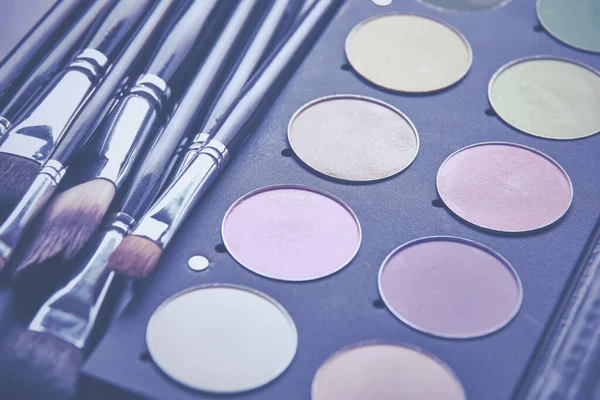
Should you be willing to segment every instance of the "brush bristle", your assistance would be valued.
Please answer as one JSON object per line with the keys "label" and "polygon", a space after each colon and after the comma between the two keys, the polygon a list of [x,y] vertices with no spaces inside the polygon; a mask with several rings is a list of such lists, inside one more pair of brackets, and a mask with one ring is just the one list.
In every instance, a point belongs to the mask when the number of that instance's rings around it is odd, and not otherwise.
{"label": "brush bristle", "polygon": [[17,337],[7,341],[0,356],[0,398],[7,399],[37,400],[42,399],[71,399],[75,393],[79,373],[82,363],[82,355],[81,350],[69,343],[45,333],[26,331]]}
{"label": "brush bristle", "polygon": [[5,220],[27,190],[35,178],[40,169],[40,164],[32,160],[6,153],[0,153],[0,221]]}
{"label": "brush bristle", "polygon": [[54,257],[61,255],[64,260],[69,260],[76,256],[97,229],[114,198],[116,190],[113,183],[104,179],[94,179],[65,191],[57,196],[43,214],[35,237],[27,249],[22,261],[18,265],[14,275],[17,275],[34,264],[40,264]]}
{"label": "brush bristle", "polygon": [[143,237],[133,235],[125,237],[118,247],[109,258],[108,267],[123,276],[135,279],[142,279],[149,275],[154,269],[162,253],[162,249],[152,241]]}

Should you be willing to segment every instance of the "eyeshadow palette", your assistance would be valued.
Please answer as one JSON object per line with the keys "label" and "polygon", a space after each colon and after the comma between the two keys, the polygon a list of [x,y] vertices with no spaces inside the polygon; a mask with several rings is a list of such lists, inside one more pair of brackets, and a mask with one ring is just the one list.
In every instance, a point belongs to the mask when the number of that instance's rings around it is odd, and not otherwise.
{"label": "eyeshadow palette", "polygon": [[[581,0],[581,10],[558,0],[347,0],[339,9],[247,141],[181,226],[151,276],[136,284],[82,369],[81,398],[207,399],[225,395],[229,398],[270,400],[459,399],[507,400],[516,397],[542,340],[554,323],[555,313],[600,215],[600,54],[600,28],[591,21],[600,14],[594,0]],[[572,28],[575,17],[584,20],[579,30]]]}

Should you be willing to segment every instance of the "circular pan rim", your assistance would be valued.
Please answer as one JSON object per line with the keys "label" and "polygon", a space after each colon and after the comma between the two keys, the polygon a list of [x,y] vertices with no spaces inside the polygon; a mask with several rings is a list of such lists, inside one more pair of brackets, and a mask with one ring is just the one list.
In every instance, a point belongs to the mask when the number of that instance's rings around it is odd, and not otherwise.
{"label": "circular pan rim", "polygon": [[[574,198],[574,189],[573,184],[569,175],[560,163],[545,153],[532,147],[516,143],[503,141],[488,141],[473,144],[463,147],[455,151],[445,158],[439,167],[436,176],[436,191],[439,197],[450,212],[455,215],[460,219],[480,229],[490,232],[508,234],[523,234],[536,232],[549,227],[553,225],[563,218],[571,208]],[[570,189],[570,201],[565,211],[558,217],[544,225],[533,228],[521,230],[501,230],[488,227],[477,224],[464,217],[458,213],[446,203],[439,189],[440,172],[447,162],[455,155],[463,151],[473,148],[488,145],[498,145],[515,147],[532,152],[544,158],[560,170],[569,183]]]}
{"label": "circular pan rim", "polygon": [[558,37],[551,29],[549,29],[547,24],[540,15],[540,11],[541,3],[547,0],[536,0],[536,16],[539,22],[544,29],[546,33],[548,33],[552,38],[556,40],[560,43],[567,46],[583,52],[594,54],[600,54],[600,49],[591,49],[580,46],[578,46],[568,42],[562,38]]}
{"label": "circular pan rim", "polygon": [[[363,236],[362,233],[362,227],[358,218],[354,211],[342,200],[336,196],[324,190],[305,185],[295,184],[276,184],[262,187],[251,191],[241,196],[229,207],[224,216],[221,225],[221,237],[228,252],[235,261],[245,269],[257,275],[277,281],[282,282],[308,282],[323,279],[341,271],[353,261],[361,248]],[[358,240],[355,251],[352,254],[343,264],[328,274],[317,277],[302,279],[283,279],[259,272],[250,267],[238,259],[231,250],[231,248],[227,243],[225,232],[225,223],[233,209],[243,201],[258,194],[272,190],[280,190],[283,189],[295,189],[308,191],[322,195],[340,204],[351,216],[355,221],[358,231]]]}
{"label": "circular pan rim", "polygon": [[[388,103],[378,99],[363,95],[347,94],[334,94],[320,97],[312,100],[301,106],[291,117],[287,127],[287,139],[291,149],[301,162],[312,170],[327,177],[345,182],[350,182],[356,184],[365,184],[382,181],[394,177],[408,169],[415,161],[420,150],[420,136],[416,127],[410,118],[403,112],[396,107]],[[380,178],[364,180],[354,180],[337,177],[320,171],[307,163],[298,153],[295,149],[291,137],[292,126],[299,115],[315,105],[333,100],[342,100],[349,99],[369,102],[386,108],[395,113],[407,122],[413,132],[416,139],[416,147],[413,156],[405,167],[390,174]]]}
{"label": "circular pan rim", "polygon": [[310,393],[310,399],[315,400],[314,391],[315,393],[315,383],[317,375],[326,364],[336,358],[343,355],[348,352],[365,347],[380,346],[390,346],[397,347],[412,351],[424,356],[435,362],[451,376],[457,384],[463,395],[463,400],[467,399],[465,388],[462,382],[454,370],[449,365],[449,364],[434,354],[418,346],[409,343],[401,342],[396,343],[394,341],[378,339],[373,339],[356,342],[352,344],[344,346],[331,353],[320,363],[312,377]]}
{"label": "circular pan rim", "polygon": [[[162,373],[178,384],[198,392],[225,395],[229,395],[249,392],[258,389],[267,385],[279,378],[290,366],[295,358],[298,350],[299,337],[296,325],[292,317],[284,306],[272,297],[256,289],[242,285],[226,283],[211,283],[192,286],[174,293],[161,302],[159,306],[153,311],[146,325],[145,340],[147,349],[153,362]],[[290,358],[281,369],[272,375],[270,379],[260,385],[245,389],[233,391],[218,391],[197,386],[176,378],[163,367],[152,354],[152,347],[150,337],[150,326],[158,313],[175,299],[188,293],[200,290],[209,289],[220,288],[240,290],[258,296],[274,305],[282,314],[288,322],[292,333],[294,342],[293,351]]]}
{"label": "circular pan rim", "polygon": [[447,8],[429,3],[427,0],[415,0],[420,4],[424,5],[424,6],[439,12],[461,14],[466,14],[490,11],[495,11],[506,6],[513,1],[511,0],[503,0],[491,7],[484,8],[475,10],[462,10]]}
{"label": "circular pan rim", "polygon": [[496,114],[504,123],[520,132],[528,135],[534,137],[548,140],[561,141],[579,140],[599,134],[600,130],[581,136],[570,138],[557,138],[539,135],[520,128],[510,123],[505,119],[501,115],[496,108],[492,99],[492,87],[498,76],[510,68],[518,64],[525,63],[531,61],[548,60],[568,63],[585,69],[596,75],[600,80],[600,71],[584,63],[566,57],[551,55],[532,55],[518,58],[508,62],[497,69],[490,79],[488,85],[487,95],[489,104]]}
{"label": "circular pan rim", "polygon": [[[352,28],[346,37],[344,44],[344,51],[346,59],[354,72],[377,88],[380,88],[402,94],[421,94],[423,95],[436,93],[454,86],[460,83],[467,75],[471,70],[473,62],[473,50],[466,36],[455,27],[440,19],[413,12],[390,12],[370,17],[360,22]],[[401,90],[393,88],[377,83],[365,76],[356,69],[352,63],[349,56],[349,45],[350,39],[361,26],[378,19],[391,16],[414,16],[429,20],[442,25],[449,29],[459,37],[463,42],[468,50],[469,60],[468,66],[463,74],[455,81],[442,87],[421,91]]]}
{"label": "circular pan rim", "polygon": [[[447,339],[473,339],[487,336],[501,330],[511,323],[519,312],[523,302],[524,291],[522,282],[518,273],[511,263],[499,253],[491,248],[476,241],[456,236],[440,235],[427,236],[411,240],[402,244],[394,249],[386,256],[381,265],[378,272],[378,291],[388,310],[399,320],[406,325],[418,331],[435,337]],[[384,293],[382,286],[382,277],[383,271],[391,258],[403,250],[414,245],[427,242],[440,240],[445,241],[451,241],[460,243],[475,247],[487,253],[502,263],[512,275],[517,283],[519,294],[518,300],[513,312],[497,325],[486,330],[470,334],[442,334],[422,327],[408,320],[394,309],[388,301]]]}

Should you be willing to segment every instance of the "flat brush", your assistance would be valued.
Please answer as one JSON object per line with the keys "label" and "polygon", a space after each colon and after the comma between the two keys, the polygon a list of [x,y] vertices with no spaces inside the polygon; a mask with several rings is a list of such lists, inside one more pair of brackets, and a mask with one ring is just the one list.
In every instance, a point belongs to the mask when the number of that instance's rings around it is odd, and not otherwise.
{"label": "flat brush", "polygon": [[335,0],[322,0],[315,3],[269,59],[246,86],[233,104],[212,131],[207,132],[208,138],[203,147],[198,150],[185,168],[167,188],[138,222],[130,235],[125,238],[109,259],[109,267],[122,275],[134,278],[143,278],[152,272],[163,251],[189,212],[219,174],[230,156],[229,148],[242,141],[249,132],[248,127],[258,114],[259,109],[275,99],[277,91],[285,84],[292,69],[297,65],[328,18],[341,1]]}
{"label": "flat brush", "polygon": [[99,23],[114,4],[116,0],[96,0],[83,14],[69,29],[69,30],[51,49],[35,67],[29,76],[16,87],[10,94],[0,112],[0,136],[12,125],[11,121],[15,121],[55,75],[71,58],[78,47],[95,27]]}
{"label": "flat brush", "polygon": [[120,99],[95,136],[85,155],[87,174],[82,178],[83,182],[59,194],[50,204],[42,216],[40,225],[22,261],[18,266],[13,277],[17,279],[19,274],[33,264],[41,263],[61,253],[65,259],[72,259],[97,229],[114,198],[128,176],[136,159],[147,140],[157,129],[167,121],[171,104],[170,99],[171,87],[178,85],[184,76],[181,71],[191,60],[189,54],[196,56],[204,43],[201,39],[206,33],[205,28],[212,19],[219,0],[196,0],[189,8],[181,10],[178,20],[169,30],[160,47],[136,82]]}
{"label": "flat brush", "polygon": [[159,28],[167,18],[172,6],[176,4],[177,0],[163,0],[157,4],[113,67],[111,71],[70,125],[66,135],[38,173],[24,195],[8,218],[0,227],[0,271],[12,254],[25,229],[31,221],[47,203],[62,179],[69,161],[72,155],[97,127],[106,114],[108,104],[118,87],[123,83],[140,56],[144,54],[153,42],[154,36],[159,33]]}
{"label": "flat brush", "polygon": [[[218,99],[212,106],[199,131],[206,132],[213,128],[217,123],[219,119],[233,102],[252,75],[257,70],[261,63],[275,44],[279,36],[286,32],[299,8],[299,2],[286,0],[275,0],[269,7],[268,11],[256,30],[253,37],[218,95]],[[190,144],[185,146],[182,150],[186,151],[176,175],[184,169],[190,158],[198,148],[202,147],[206,135],[198,134],[193,139]]]}
{"label": "flat brush", "polygon": [[11,209],[27,189],[50,154],[61,140],[70,122],[100,82],[108,69],[122,50],[134,29],[151,5],[151,0],[124,0],[116,3],[91,39],[85,44],[85,48],[69,63],[5,133],[0,140],[0,210],[5,213]]}
{"label": "flat brush", "polygon": [[56,2],[52,7],[42,18],[11,51],[0,63],[0,104],[4,104],[11,95],[15,85],[45,57],[50,54],[51,44],[59,41],[64,32],[68,30],[73,21],[86,7],[86,2],[81,0],[62,0]]}
{"label": "flat brush", "polygon": [[91,255],[84,260],[84,269],[65,286],[52,295],[42,306],[33,319],[25,332],[11,341],[6,342],[0,357],[0,393],[12,399],[70,399],[74,396],[80,369],[90,336],[114,278],[114,273],[106,268],[108,257],[121,241],[129,224],[116,219],[111,224],[109,229],[101,235]]}

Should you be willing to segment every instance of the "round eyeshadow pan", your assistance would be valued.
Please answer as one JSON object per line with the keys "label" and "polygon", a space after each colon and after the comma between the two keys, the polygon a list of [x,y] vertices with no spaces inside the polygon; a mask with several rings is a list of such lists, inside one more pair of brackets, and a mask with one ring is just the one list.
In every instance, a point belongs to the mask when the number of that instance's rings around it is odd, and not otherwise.
{"label": "round eyeshadow pan", "polygon": [[368,97],[352,95],[337,95],[320,98],[305,105],[296,112],[288,125],[288,139],[292,148],[296,154],[305,164],[324,175],[343,180],[359,182],[374,181],[390,177],[406,169],[414,160],[418,152],[419,144],[418,134],[412,122],[400,111],[388,104]]}
{"label": "round eyeshadow pan", "polygon": [[332,274],[347,265],[357,253],[361,242],[361,229],[357,217],[348,206],[339,199],[328,193],[317,189],[296,185],[275,185],[253,191],[239,199],[230,207],[223,220],[222,229],[223,241],[229,252],[242,266],[260,275],[275,279],[290,281],[301,281],[317,279]]}
{"label": "round eyeshadow pan", "polygon": [[534,136],[551,139],[563,140],[580,138],[592,135],[600,131],[600,77],[600,73],[590,67],[568,59],[545,56],[534,56],[513,61],[500,68],[491,79],[488,88],[488,96],[491,105],[501,119],[514,128]]}
{"label": "round eyeshadow pan", "polygon": [[600,53],[600,5],[597,0],[538,0],[537,5],[537,12],[538,18],[543,27],[556,39],[572,47],[582,50],[591,52]]}
{"label": "round eyeshadow pan", "polygon": [[472,62],[472,54],[470,46],[464,36],[454,28],[439,21],[421,15],[393,13],[374,17],[360,23],[351,31],[346,40],[345,48],[347,59],[356,72],[371,83],[389,90],[404,92],[425,93],[443,89],[461,80],[469,70]]}
{"label": "round eyeshadow pan", "polygon": [[522,300],[522,285],[516,272],[506,260],[490,249],[478,243],[461,238],[440,236],[422,238],[407,243],[395,249],[384,261],[379,272],[379,288],[382,299],[395,316],[408,325],[423,332],[440,337],[462,339],[482,336],[497,331],[509,323],[519,310]]}
{"label": "round eyeshadow pan", "polygon": [[440,166],[437,176],[437,191],[444,204],[457,216],[474,225],[482,228],[506,233],[527,232],[547,227],[562,217],[569,210],[573,197],[573,188],[568,175],[558,163],[543,153],[528,147],[512,143],[490,142],[476,144],[459,150],[448,157]]}
{"label": "round eyeshadow pan", "polygon": [[503,6],[509,3],[512,0],[417,0],[435,9],[446,11],[460,11],[465,12],[478,11],[490,9],[495,9]]}
{"label": "round eyeshadow pan", "polygon": [[298,339],[295,324],[285,309],[273,299],[258,291],[240,286],[219,284],[195,287],[174,295],[161,304],[154,312],[147,327],[146,338],[149,353],[160,370],[179,383],[192,389],[214,393],[236,393],[250,390],[263,386],[276,378],[288,367],[295,355]]}
{"label": "round eyeshadow pan", "polygon": [[313,380],[311,392],[311,400],[353,400],[376,399],[462,400],[466,398],[462,385],[451,369],[446,364],[416,348],[384,343],[362,343],[340,350],[329,357],[319,368]]}

